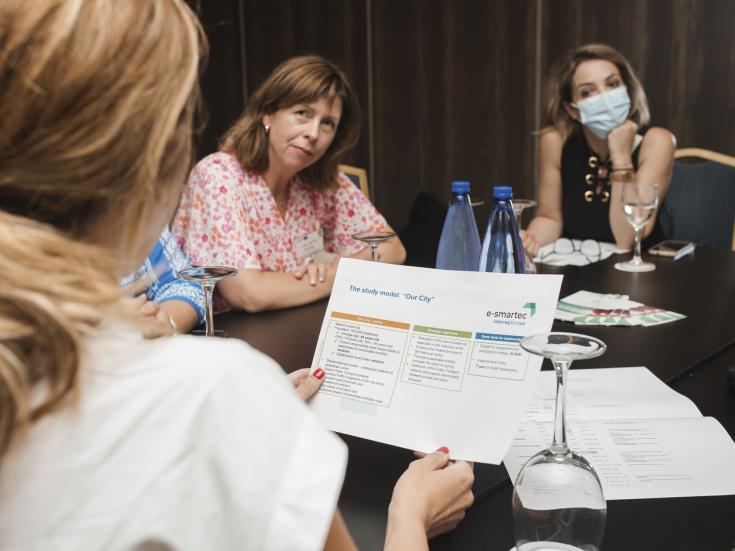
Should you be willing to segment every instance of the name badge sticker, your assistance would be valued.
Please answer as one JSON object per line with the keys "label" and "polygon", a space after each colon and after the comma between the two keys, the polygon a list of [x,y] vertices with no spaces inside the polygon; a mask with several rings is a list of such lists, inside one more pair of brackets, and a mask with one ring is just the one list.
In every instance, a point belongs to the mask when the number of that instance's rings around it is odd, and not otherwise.
{"label": "name badge sticker", "polygon": [[324,249],[323,237],[320,229],[304,235],[294,240],[294,244],[298,255],[304,260],[313,256]]}

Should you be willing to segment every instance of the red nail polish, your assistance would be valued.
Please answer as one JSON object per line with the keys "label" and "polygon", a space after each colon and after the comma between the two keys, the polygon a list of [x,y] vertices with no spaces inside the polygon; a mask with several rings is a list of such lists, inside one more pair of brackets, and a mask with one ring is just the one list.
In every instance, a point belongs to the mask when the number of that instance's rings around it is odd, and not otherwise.
{"label": "red nail polish", "polygon": [[449,450],[447,447],[443,446],[439,448],[435,451],[443,452],[441,453],[449,454]]}
{"label": "red nail polish", "polygon": [[315,371],[312,374],[316,379],[321,380],[324,378],[325,372],[320,368],[319,368]]}

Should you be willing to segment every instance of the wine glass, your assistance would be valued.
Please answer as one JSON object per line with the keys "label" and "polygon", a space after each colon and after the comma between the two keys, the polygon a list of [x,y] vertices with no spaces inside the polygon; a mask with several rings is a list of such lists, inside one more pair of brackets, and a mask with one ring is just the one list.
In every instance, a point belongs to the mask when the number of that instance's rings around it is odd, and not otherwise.
{"label": "wine glass", "polygon": [[645,272],[655,270],[655,264],[648,262],[643,262],[641,256],[641,246],[640,231],[652,217],[658,205],[657,184],[647,185],[635,181],[623,184],[622,193],[622,203],[627,221],[633,226],[635,234],[634,256],[630,261],[616,263],[615,268],[622,271],[635,272]]}
{"label": "wine glass", "polygon": [[184,269],[178,272],[178,276],[182,279],[196,281],[202,285],[205,295],[206,310],[205,323],[205,336],[210,337],[215,335],[213,319],[212,300],[213,293],[216,283],[220,280],[227,277],[231,277],[237,274],[237,269],[231,267],[221,266],[203,266]]}
{"label": "wine glass", "polygon": [[556,373],[556,402],[553,440],[551,446],[531,457],[518,474],[512,496],[513,521],[517,551],[547,550],[598,551],[602,541],[606,518],[606,503],[598,476],[587,460],[570,450],[567,444],[565,422],[567,372],[572,361],[596,357],[604,353],[606,346],[602,341],[588,336],[571,333],[547,333],[525,337],[520,344],[525,351],[551,359]]}
{"label": "wine glass", "polygon": [[353,239],[361,241],[369,245],[371,249],[371,255],[372,261],[378,262],[378,245],[382,242],[395,237],[395,233],[391,231],[381,230],[371,230],[357,233],[351,236]]}
{"label": "wine glass", "polygon": [[[521,229],[521,221],[522,213],[525,209],[534,207],[538,204],[537,201],[529,199],[513,199],[512,204],[519,232]],[[533,261],[528,254],[525,254],[525,273],[530,274],[534,274],[538,272]]]}

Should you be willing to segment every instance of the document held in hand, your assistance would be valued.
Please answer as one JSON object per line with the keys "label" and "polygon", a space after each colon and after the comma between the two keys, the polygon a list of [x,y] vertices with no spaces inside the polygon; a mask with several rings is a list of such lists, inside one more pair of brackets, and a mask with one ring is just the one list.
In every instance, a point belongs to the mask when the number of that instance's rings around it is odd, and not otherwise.
{"label": "document held in hand", "polygon": [[441,446],[449,447],[452,458],[499,464],[511,444],[533,392],[542,359],[521,349],[519,343],[524,336],[550,331],[562,280],[560,275],[524,275],[447,271],[344,259],[340,263],[310,369],[323,368],[327,377],[311,405],[322,422],[331,430],[415,450],[430,452]]}

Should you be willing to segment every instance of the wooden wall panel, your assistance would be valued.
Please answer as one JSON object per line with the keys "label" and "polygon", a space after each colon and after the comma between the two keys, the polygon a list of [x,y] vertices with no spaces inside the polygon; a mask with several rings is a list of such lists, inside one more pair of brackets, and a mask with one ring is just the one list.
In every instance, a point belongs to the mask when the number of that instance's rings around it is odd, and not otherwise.
{"label": "wooden wall panel", "polygon": [[216,150],[219,138],[242,110],[245,104],[244,73],[244,53],[241,47],[242,30],[240,23],[241,6],[235,1],[213,2],[205,0],[188,0],[189,5],[198,13],[209,42],[209,53],[201,80],[201,86],[204,104],[205,125],[198,140],[198,156],[202,157]]}
{"label": "wooden wall panel", "polygon": [[[471,180],[474,199],[489,199],[491,185],[512,184],[517,196],[535,196],[535,138],[537,103],[535,93],[551,64],[569,48],[591,41],[607,42],[622,51],[634,65],[648,93],[654,123],[672,129],[682,146],[700,146],[735,155],[735,49],[731,45],[731,29],[735,16],[733,0],[383,0],[189,0],[200,12],[212,49],[202,85],[210,116],[200,154],[212,152],[221,133],[240,115],[247,98],[278,62],[300,53],[319,53],[341,64],[355,88],[366,116],[360,142],[347,161],[369,169],[374,201],[395,228],[403,228],[418,192],[426,191],[443,204],[449,197],[449,182],[456,177]],[[373,95],[373,119],[368,121],[368,100]],[[479,223],[484,224],[488,207],[479,211]],[[536,48],[541,52],[537,71]]]}
{"label": "wooden wall panel", "polygon": [[614,2],[607,0],[544,0],[542,45],[543,49],[542,66],[546,76],[549,66],[568,49],[589,42],[604,42],[620,50],[630,61],[641,79],[648,96],[653,123],[670,129],[677,137],[680,147],[703,147],[735,155],[735,133],[732,128],[735,117],[735,50],[732,46],[732,27],[735,20],[735,3],[730,0],[621,0]]}
{"label": "wooden wall panel", "polygon": [[366,168],[369,163],[369,143],[367,113],[368,88],[366,16],[365,0],[305,0],[296,2],[291,0],[244,0],[245,46],[247,58],[247,76],[248,90],[251,94],[275,67],[279,63],[292,56],[311,53],[321,55],[337,63],[345,72],[359,98],[365,117],[362,134],[359,143],[346,160],[350,163]]}
{"label": "wooden wall panel", "polygon": [[489,199],[491,185],[504,184],[513,186],[517,196],[533,194],[533,87],[535,13],[533,0],[470,1],[372,0],[375,167],[376,204],[394,226],[400,229],[407,220],[411,203],[419,191],[426,191],[442,202],[448,201],[450,180],[458,178],[470,179],[473,187],[473,198]]}

